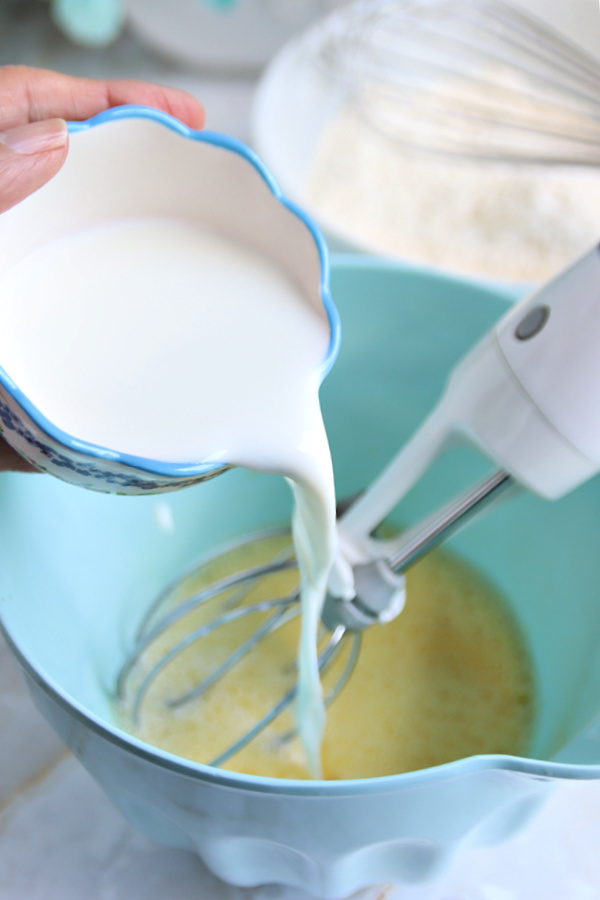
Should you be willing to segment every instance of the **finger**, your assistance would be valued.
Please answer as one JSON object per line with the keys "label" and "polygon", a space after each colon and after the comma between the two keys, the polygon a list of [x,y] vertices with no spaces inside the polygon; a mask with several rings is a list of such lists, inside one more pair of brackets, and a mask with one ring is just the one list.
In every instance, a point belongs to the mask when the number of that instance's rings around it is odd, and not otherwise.
{"label": "finger", "polygon": [[68,135],[66,121],[57,118],[18,126],[0,133],[0,213],[4,212],[38,189],[54,176],[66,159],[68,147]]}
{"label": "finger", "polygon": [[20,66],[8,66],[0,68],[0,131],[28,122],[57,117],[69,120],[83,120],[112,107],[127,104],[147,105],[168,113],[195,130],[203,127],[205,116],[203,107],[193,95],[181,90],[133,80],[100,80],[74,77],[50,71]]}
{"label": "finger", "polygon": [[14,450],[4,439],[0,438],[0,471],[11,471],[34,472],[40,471],[31,466],[16,450]]}

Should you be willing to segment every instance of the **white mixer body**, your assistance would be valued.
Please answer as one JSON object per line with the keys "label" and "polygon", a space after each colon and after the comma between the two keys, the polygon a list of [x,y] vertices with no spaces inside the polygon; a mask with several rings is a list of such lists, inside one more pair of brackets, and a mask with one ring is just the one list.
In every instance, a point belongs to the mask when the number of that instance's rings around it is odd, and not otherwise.
{"label": "white mixer body", "polygon": [[549,499],[555,499],[569,492],[600,470],[600,317],[600,249],[595,247],[566,271],[509,311],[458,365],[451,376],[446,393],[440,405],[447,421],[452,421],[524,486]]}

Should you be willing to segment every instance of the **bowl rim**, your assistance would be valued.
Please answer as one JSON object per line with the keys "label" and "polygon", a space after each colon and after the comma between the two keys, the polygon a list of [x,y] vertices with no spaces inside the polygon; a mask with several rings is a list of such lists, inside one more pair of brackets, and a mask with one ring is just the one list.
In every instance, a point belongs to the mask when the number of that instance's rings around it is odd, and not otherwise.
{"label": "bowl rim", "polygon": [[[145,120],[153,122],[195,142],[214,146],[236,154],[246,161],[261,177],[274,199],[300,221],[311,235],[318,253],[320,273],[318,291],[330,326],[330,339],[326,355],[317,373],[321,383],[333,366],[339,350],[341,339],[340,317],[330,292],[330,263],[328,247],[319,227],[311,216],[300,206],[284,194],[270,170],[255,151],[241,141],[228,135],[208,130],[194,130],[167,113],[153,108],[139,105],[122,105],[104,111],[86,120],[67,122],[69,135],[83,133],[104,124],[128,120]],[[152,475],[170,478],[175,481],[196,476],[206,476],[228,467],[231,463],[210,461],[171,463],[121,452],[79,439],[58,427],[45,416],[19,388],[0,364],[0,383],[13,398],[39,430],[60,446],[81,456],[142,471]]]}
{"label": "bowl rim", "polygon": [[[286,779],[246,774],[217,768],[188,760],[155,747],[130,735],[122,729],[91,712],[81,703],[73,698],[40,667],[36,667],[7,628],[0,609],[0,630],[26,673],[48,697],[81,724],[116,747],[160,768],[199,781],[256,794],[265,793],[309,798],[342,797],[399,792],[485,772],[505,772],[518,777],[529,777],[538,780],[594,780],[600,778],[600,765],[567,763],[501,754],[475,755],[432,767],[399,774],[357,779],[323,780]],[[378,271],[406,271],[443,281],[449,278],[473,287],[472,279],[433,271],[427,266],[374,257],[341,254],[334,257],[335,269],[374,269]],[[495,293],[510,303],[523,295],[514,285],[492,287],[483,280],[479,285],[482,291]],[[584,730],[600,726],[600,713]]]}

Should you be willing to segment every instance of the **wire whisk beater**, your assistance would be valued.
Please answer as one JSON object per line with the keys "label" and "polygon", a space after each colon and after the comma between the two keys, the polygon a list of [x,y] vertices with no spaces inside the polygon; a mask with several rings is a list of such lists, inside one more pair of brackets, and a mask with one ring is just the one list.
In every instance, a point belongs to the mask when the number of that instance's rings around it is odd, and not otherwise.
{"label": "wire whisk beater", "polygon": [[[289,529],[278,529],[245,537],[201,562],[162,591],[140,625],[132,650],[119,672],[116,690],[117,698],[133,723],[139,723],[145,703],[160,683],[161,676],[175,660],[181,672],[185,653],[190,650],[190,663],[184,674],[186,684],[179,691],[159,699],[168,714],[201,699],[216,685],[223,683],[231,672],[239,673],[246,662],[252,667],[251,681],[255,687],[267,678],[284,687],[280,697],[267,703],[264,713],[229,746],[223,748],[207,763],[219,767],[238,753],[290,709],[297,694],[295,653],[300,610],[298,569]],[[325,704],[329,705],[344,687],[357,662],[361,639],[360,633],[351,633],[340,623],[329,633],[322,627],[319,639],[319,673],[328,683],[324,694]],[[291,720],[277,731],[276,742],[285,744],[297,735]],[[272,648],[268,642],[272,635],[280,639]],[[290,629],[289,637],[279,638],[286,628]]]}
{"label": "wire whisk beater", "polygon": [[[282,672],[290,685],[240,737],[218,752],[209,764],[219,767],[235,756],[290,709],[297,695],[296,637],[276,655],[271,669],[268,639],[299,619],[300,605],[298,568],[289,530],[276,530],[247,537],[204,561],[163,590],[142,621],[133,648],[117,676],[116,697],[134,723],[139,722],[144,703],[159,682],[161,674],[177,659],[180,669],[183,655],[191,649],[193,661],[185,678],[189,684],[178,693],[158,699],[170,713],[202,697],[235,670],[251,660],[253,688],[264,683],[265,675],[280,685]],[[362,631],[376,623],[387,623],[399,613],[404,606],[405,587],[403,572],[513,483],[507,472],[498,471],[395,540],[381,544],[384,556],[354,566],[355,598],[350,601],[328,593],[322,613],[318,647],[319,674],[325,685],[324,702],[328,707],[344,688],[353,673],[360,654]],[[279,730],[272,744],[284,744],[297,736],[294,724]],[[352,510],[354,504],[349,501],[338,508]],[[216,647],[209,639],[217,635]],[[236,625],[250,626],[236,631]]]}
{"label": "wire whisk beater", "polygon": [[492,160],[555,164],[592,165],[600,164],[600,64],[536,19],[498,0],[360,0],[335,12],[313,31],[309,50],[327,78],[347,89],[348,98],[372,128],[407,147],[423,151]]}

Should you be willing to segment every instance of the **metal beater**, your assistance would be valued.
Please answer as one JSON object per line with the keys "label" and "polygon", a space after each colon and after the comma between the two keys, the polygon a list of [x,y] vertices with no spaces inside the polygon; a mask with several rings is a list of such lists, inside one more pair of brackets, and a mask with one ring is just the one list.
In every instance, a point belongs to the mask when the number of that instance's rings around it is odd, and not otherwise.
{"label": "metal beater", "polygon": [[[319,659],[320,673],[328,671],[346,641],[352,641],[348,657],[325,701],[331,703],[347,683],[360,652],[360,632],[377,622],[386,623],[401,612],[405,597],[404,571],[514,484],[522,485],[548,499],[560,498],[600,470],[600,427],[593,413],[600,399],[600,248],[595,248],[530,297],[515,305],[497,324],[453,369],[443,396],[422,426],[365,493],[338,511],[338,557],[332,571],[322,617],[325,636]],[[121,700],[128,694],[132,676],[145,652],[171,627],[219,596],[225,601],[219,616],[190,631],[150,668],[133,690],[130,707],[136,719],[146,696],[158,675],[180,652],[239,618],[266,613],[256,631],[197,685],[168,704],[174,709],[203,694],[268,636],[300,613],[297,581],[293,579],[288,593],[257,602],[244,602],[255,585],[297,568],[292,547],[282,545],[280,531],[251,536],[236,547],[251,549],[260,558],[256,564],[209,581],[169,611],[164,611],[182,584],[180,579],[161,594],[142,623],[134,647],[117,675],[116,696]],[[460,437],[475,444],[501,468],[426,520],[390,541],[372,535],[376,528],[431,465],[435,458]],[[257,724],[210,764],[220,766],[247,745],[293,702],[297,688],[292,687]]]}

